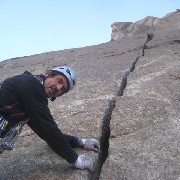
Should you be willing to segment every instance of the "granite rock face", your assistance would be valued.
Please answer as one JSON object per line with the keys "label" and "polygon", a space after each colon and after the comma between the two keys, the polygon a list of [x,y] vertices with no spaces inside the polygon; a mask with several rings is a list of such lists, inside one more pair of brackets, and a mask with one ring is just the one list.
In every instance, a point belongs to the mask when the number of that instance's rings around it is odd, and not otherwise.
{"label": "granite rock face", "polygon": [[[180,87],[180,39],[179,12],[177,11],[163,18],[162,28],[156,28],[138,33],[113,41],[95,46],[45,53],[26,57],[11,59],[0,63],[0,81],[11,76],[22,73],[27,70],[35,74],[45,73],[49,69],[58,65],[68,65],[73,67],[77,71],[78,77],[78,82],[77,86],[74,90],[52,102],[49,102],[49,106],[54,119],[63,133],[80,136],[86,138],[95,138],[101,142],[101,150],[99,154],[92,152],[86,151],[79,149],[76,150],[79,154],[86,153],[94,159],[95,170],[91,173],[85,170],[78,170],[74,169],[64,160],[53,152],[44,141],[39,138],[28,126],[25,126],[19,138],[13,151],[5,152],[0,156],[0,180],[49,180],[70,179],[74,180],[85,179],[129,180],[170,179],[175,180],[180,178],[180,173],[179,169],[180,165],[180,121],[179,123],[180,115],[180,95],[179,91]],[[155,23],[155,20],[149,20],[147,24]],[[131,23],[126,26],[131,26]]]}
{"label": "granite rock face", "polygon": [[167,27],[176,27],[180,28],[180,24],[179,20],[180,16],[180,12],[177,8],[177,11],[172,13],[167,14],[167,15],[162,18],[152,17],[154,16],[148,16],[143,19],[138,21],[134,23],[130,22],[116,22],[111,25],[112,29],[111,39],[112,41],[114,40],[121,39],[126,37],[130,37],[134,35],[144,33],[151,32],[152,30],[159,29]]}

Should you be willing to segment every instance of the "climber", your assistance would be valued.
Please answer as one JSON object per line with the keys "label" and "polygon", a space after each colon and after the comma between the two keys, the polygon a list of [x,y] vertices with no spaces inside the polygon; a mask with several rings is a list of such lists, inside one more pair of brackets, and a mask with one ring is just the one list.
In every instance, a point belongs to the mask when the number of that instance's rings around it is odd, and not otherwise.
{"label": "climber", "polygon": [[1,153],[4,150],[10,150],[13,148],[18,135],[19,135],[24,124],[26,124],[42,139],[47,142],[47,143],[58,155],[64,159],[74,167],[80,169],[87,169],[91,171],[93,170],[93,163],[90,157],[85,154],[78,155],[73,148],[83,148],[87,150],[92,150],[96,152],[100,150],[99,142],[95,139],[84,139],[79,137],[63,134],[57,125],[52,116],[48,107],[48,98],[54,101],[56,98],[73,89],[76,83],[76,74],[74,70],[69,67],[65,66],[62,66],[51,69],[44,75],[32,75],[30,72],[26,71],[23,74],[14,76],[3,81],[0,85],[0,137],[2,138],[1,145]]}

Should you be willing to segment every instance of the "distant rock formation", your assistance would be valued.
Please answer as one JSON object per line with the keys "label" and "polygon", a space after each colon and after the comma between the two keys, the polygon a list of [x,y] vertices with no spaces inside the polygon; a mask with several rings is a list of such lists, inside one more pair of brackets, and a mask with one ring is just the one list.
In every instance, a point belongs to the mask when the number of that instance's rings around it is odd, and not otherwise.
{"label": "distant rock formation", "polygon": [[179,27],[180,27],[180,23],[178,20],[180,16],[180,11],[178,8],[175,12],[169,13],[165,16],[163,18],[159,18],[151,16],[148,16],[143,19],[138,21],[134,23],[130,22],[116,22],[111,25],[112,29],[111,39],[112,41],[115,40],[120,39],[138,34],[145,33],[149,30],[153,30],[158,28],[174,26],[175,25],[176,27],[178,23]]}

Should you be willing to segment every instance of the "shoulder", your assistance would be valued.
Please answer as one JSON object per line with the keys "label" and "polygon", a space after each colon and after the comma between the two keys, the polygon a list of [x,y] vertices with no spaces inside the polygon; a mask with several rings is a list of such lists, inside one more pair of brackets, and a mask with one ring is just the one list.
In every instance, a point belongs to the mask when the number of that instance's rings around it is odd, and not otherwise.
{"label": "shoulder", "polygon": [[6,85],[7,86],[16,92],[20,95],[37,95],[43,97],[45,97],[45,93],[43,85],[39,82],[37,78],[33,77],[35,76],[30,73],[31,72],[25,71],[23,74],[17,75],[10,78],[6,80],[5,80],[3,84],[5,83]]}
{"label": "shoulder", "polygon": [[23,85],[28,86],[36,86],[34,85],[41,87],[42,87],[42,86],[37,79],[38,78],[33,77],[35,76],[30,73],[31,72],[25,71],[23,74],[19,75],[16,76],[11,79],[13,80],[20,85],[25,86]]}

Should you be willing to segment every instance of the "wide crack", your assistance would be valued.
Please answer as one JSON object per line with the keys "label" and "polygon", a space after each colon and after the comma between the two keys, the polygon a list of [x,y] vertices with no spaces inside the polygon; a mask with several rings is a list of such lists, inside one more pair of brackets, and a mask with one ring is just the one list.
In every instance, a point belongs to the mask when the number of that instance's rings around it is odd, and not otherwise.
{"label": "wide crack", "polygon": [[97,160],[95,169],[93,173],[91,174],[89,179],[91,180],[95,180],[99,179],[99,176],[101,172],[101,169],[108,156],[109,143],[110,133],[110,126],[109,126],[111,118],[112,113],[115,107],[115,98],[111,100],[110,100],[108,104],[108,108],[105,111],[103,119],[102,130],[102,134],[100,140],[100,153],[98,155],[98,160]]}
{"label": "wide crack", "polygon": [[[110,130],[110,126],[111,116],[116,104],[116,101],[114,97],[113,99],[108,102],[108,107],[105,111],[103,119],[102,132],[102,134],[100,140],[100,147],[101,147],[96,164],[94,172],[89,176],[89,180],[98,180],[101,172],[102,167],[106,160],[109,154],[108,153],[109,146]],[[151,34],[147,34],[147,38],[142,48],[142,52],[141,56],[136,57],[131,66],[125,73],[122,78],[116,97],[121,96],[123,96],[123,94],[127,84],[127,80],[130,73],[134,71],[136,64],[138,61],[140,57],[145,55],[146,44],[153,39],[154,35],[155,34],[149,33]]]}

